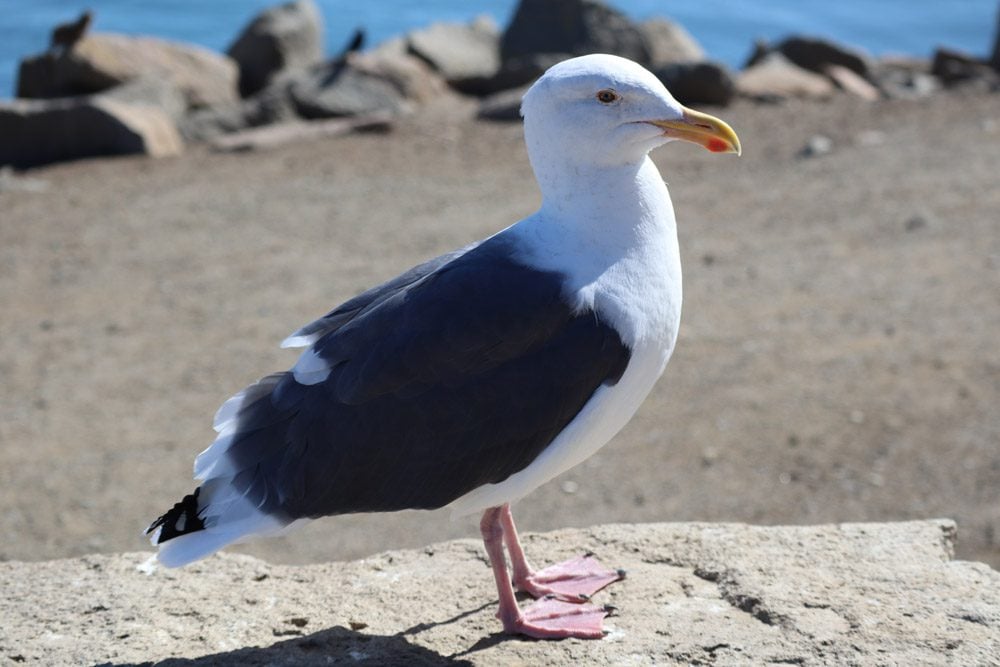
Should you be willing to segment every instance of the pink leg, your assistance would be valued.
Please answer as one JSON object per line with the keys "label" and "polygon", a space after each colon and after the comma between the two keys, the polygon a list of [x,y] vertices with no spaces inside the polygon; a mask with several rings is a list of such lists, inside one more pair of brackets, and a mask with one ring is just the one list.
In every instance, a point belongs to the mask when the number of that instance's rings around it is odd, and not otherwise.
{"label": "pink leg", "polygon": [[499,596],[499,608],[497,616],[501,621],[505,632],[512,634],[521,634],[540,639],[573,637],[580,638],[603,638],[602,620],[607,613],[604,609],[588,604],[572,604],[552,599],[538,600],[523,613],[518,606],[507,570],[503,548],[504,526],[502,520],[504,508],[495,507],[485,510],[480,526],[485,546],[491,564]]}
{"label": "pink leg", "polygon": [[500,509],[500,518],[503,528],[504,537],[511,560],[513,571],[513,583],[518,589],[535,597],[553,596],[561,600],[572,602],[586,601],[595,593],[610,584],[623,578],[625,574],[623,570],[610,570],[605,568],[590,554],[578,557],[565,562],[550,566],[535,573],[528,563],[518,537],[509,504],[505,504]]}

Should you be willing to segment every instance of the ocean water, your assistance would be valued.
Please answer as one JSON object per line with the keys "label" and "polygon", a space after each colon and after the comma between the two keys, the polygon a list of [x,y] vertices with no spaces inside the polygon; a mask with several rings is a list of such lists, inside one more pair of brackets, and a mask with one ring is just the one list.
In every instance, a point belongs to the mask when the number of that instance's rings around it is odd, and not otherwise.
{"label": "ocean water", "polygon": [[[823,36],[862,48],[873,54],[898,53],[928,57],[936,46],[945,45],[980,55],[990,52],[997,26],[998,0],[734,0],[699,0],[695,2],[670,2],[666,0],[613,0],[609,3],[636,19],[664,15],[683,24],[705,48],[709,56],[738,68],[748,56],[755,38],[776,39],[792,33]],[[245,23],[264,7],[279,3],[267,0],[0,0],[0,98],[13,96],[19,58],[45,50],[52,26],[75,18],[86,7],[95,11],[95,30],[151,35],[194,43],[216,50],[225,50]],[[357,26],[366,28],[370,45],[435,21],[467,21],[480,14],[490,14],[502,27],[514,11],[516,0],[371,0],[364,2],[341,0],[317,0],[325,18],[327,51],[337,52]]]}

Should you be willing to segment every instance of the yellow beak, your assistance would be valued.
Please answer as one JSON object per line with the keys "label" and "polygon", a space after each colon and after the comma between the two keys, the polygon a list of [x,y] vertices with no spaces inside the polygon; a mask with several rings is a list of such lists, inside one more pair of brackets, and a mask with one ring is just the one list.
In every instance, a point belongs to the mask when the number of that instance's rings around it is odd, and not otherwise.
{"label": "yellow beak", "polygon": [[683,107],[683,115],[681,120],[655,120],[647,122],[664,130],[666,136],[698,144],[713,152],[741,154],[741,147],[739,139],[735,132],[727,123],[711,115],[689,109]]}

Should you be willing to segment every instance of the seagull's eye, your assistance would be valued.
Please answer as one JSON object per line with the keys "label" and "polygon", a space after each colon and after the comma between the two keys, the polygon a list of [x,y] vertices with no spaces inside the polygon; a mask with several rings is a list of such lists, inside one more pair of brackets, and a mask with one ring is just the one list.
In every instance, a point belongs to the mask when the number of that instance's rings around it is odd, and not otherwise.
{"label": "seagull's eye", "polygon": [[620,99],[620,95],[613,90],[609,89],[605,89],[599,91],[596,95],[597,100],[603,104],[610,104]]}

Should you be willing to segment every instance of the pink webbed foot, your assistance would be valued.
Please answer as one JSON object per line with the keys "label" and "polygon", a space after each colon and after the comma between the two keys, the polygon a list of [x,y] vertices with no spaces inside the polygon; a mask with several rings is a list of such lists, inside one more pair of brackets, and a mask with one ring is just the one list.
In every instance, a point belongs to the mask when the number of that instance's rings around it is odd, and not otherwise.
{"label": "pink webbed foot", "polygon": [[609,614],[609,609],[589,604],[572,603],[559,600],[549,596],[535,601],[515,618],[505,620],[501,614],[497,614],[503,622],[505,631],[509,634],[519,634],[539,639],[556,639],[565,638],[598,639],[603,638],[603,619]]}
{"label": "pink webbed foot", "polygon": [[564,562],[552,565],[543,569],[514,579],[513,584],[519,590],[537,598],[552,596],[560,600],[571,602],[587,601],[594,594],[608,585],[624,578],[625,574],[624,570],[613,570],[606,568],[590,553]]}

